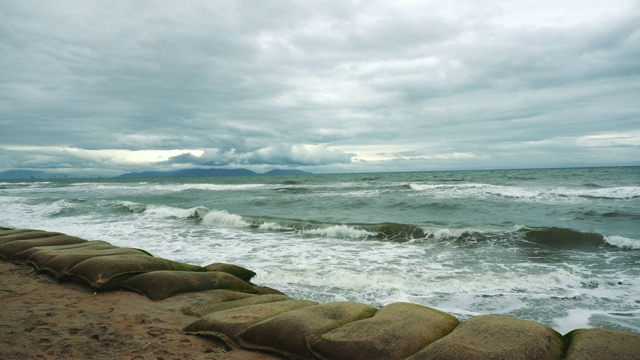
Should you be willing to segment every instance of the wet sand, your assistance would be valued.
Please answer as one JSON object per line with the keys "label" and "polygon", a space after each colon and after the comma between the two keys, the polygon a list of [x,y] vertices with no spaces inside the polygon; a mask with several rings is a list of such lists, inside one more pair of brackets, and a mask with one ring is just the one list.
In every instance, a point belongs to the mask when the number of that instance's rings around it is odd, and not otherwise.
{"label": "wet sand", "polygon": [[282,358],[269,354],[229,348],[217,340],[184,334],[182,329],[198,318],[185,315],[179,311],[182,306],[206,298],[206,293],[189,293],[154,302],[136,293],[125,291],[115,291],[95,294],[90,288],[75,283],[59,282],[47,275],[39,273],[29,266],[19,266],[0,260],[0,358],[5,359],[204,359],[237,360],[273,360]]}

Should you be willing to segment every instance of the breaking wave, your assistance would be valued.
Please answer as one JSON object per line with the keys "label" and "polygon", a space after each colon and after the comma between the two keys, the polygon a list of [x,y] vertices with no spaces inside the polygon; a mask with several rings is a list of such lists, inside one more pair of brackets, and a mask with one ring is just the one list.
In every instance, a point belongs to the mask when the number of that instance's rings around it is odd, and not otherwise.
{"label": "breaking wave", "polygon": [[560,249],[593,249],[602,248],[632,250],[640,250],[640,240],[614,235],[606,236],[600,233],[584,232],[566,228],[554,227],[536,227],[518,226],[508,230],[486,230],[455,228],[444,228],[431,226],[388,222],[387,223],[359,224],[330,223],[320,221],[239,215],[224,210],[208,209],[202,206],[187,208],[150,204],[143,204],[127,201],[119,201],[111,203],[131,213],[164,218],[185,219],[197,221],[204,226],[244,228],[260,231],[290,232],[303,235],[350,239],[390,241],[397,242],[447,242],[470,245],[491,241],[516,244],[516,242],[522,241],[539,246]]}
{"label": "breaking wave", "polygon": [[467,198],[484,199],[494,197],[510,198],[528,201],[551,202],[568,202],[583,199],[609,199],[628,200],[640,198],[640,187],[619,187],[603,188],[591,186],[579,189],[562,187],[552,188],[541,188],[486,184],[482,183],[463,183],[459,184],[441,183],[434,184],[416,183],[412,183],[408,186],[416,192],[440,198]]}

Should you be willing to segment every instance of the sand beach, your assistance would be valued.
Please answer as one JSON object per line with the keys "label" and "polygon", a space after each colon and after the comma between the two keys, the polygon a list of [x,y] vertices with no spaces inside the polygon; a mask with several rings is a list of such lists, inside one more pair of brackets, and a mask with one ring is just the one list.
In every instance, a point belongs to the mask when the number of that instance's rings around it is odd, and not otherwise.
{"label": "sand beach", "polygon": [[61,282],[26,265],[17,265],[0,260],[0,301],[2,308],[0,315],[0,359],[205,359],[228,360],[271,360],[283,358],[263,353],[229,348],[214,339],[184,334],[182,328],[197,318],[181,314],[180,307],[199,299],[204,293],[192,293],[175,296],[156,303],[139,294],[121,290],[95,293],[88,287],[70,282]]}

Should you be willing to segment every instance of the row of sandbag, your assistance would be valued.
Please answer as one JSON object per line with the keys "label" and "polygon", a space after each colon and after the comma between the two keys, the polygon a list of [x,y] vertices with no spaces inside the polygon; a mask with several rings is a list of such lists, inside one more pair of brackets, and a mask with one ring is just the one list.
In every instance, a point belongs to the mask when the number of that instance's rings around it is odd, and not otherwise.
{"label": "row of sandbag", "polygon": [[357,359],[380,360],[472,359],[605,360],[637,360],[640,353],[640,334],[610,329],[577,329],[563,336],[548,326],[533,321],[500,315],[481,315],[473,317],[461,323],[451,315],[425,306],[400,302],[390,304],[378,309],[357,302],[333,302],[321,304],[311,301],[294,299],[281,295],[268,295],[258,296],[223,290],[209,292],[209,300],[196,302],[181,308],[184,314],[201,317],[183,329],[188,333],[219,338],[232,347],[240,347],[277,353],[292,359],[353,360]]}
{"label": "row of sandbag", "polygon": [[[102,241],[90,241],[62,234],[31,230],[0,229],[0,257],[11,261],[30,264],[57,277],[75,279],[88,284],[97,290],[121,287],[137,291],[157,300],[183,292],[208,290],[209,300],[188,305],[181,311],[201,318],[184,328],[187,333],[212,336],[222,339],[230,345],[279,353],[291,359],[465,359],[469,358],[486,359],[636,359],[640,351],[640,334],[606,329],[577,329],[563,336],[547,326],[532,321],[497,315],[476,316],[461,323],[449,314],[416,304],[394,303],[380,309],[354,302],[335,302],[320,304],[312,301],[292,299],[282,294],[254,296],[265,291],[248,283],[254,272],[227,264],[201,267],[155,258],[143,250],[116,247]],[[238,277],[219,271],[207,271],[213,269],[235,272]],[[215,290],[229,288],[235,291]]]}
{"label": "row of sandbag", "polygon": [[0,258],[17,263],[30,264],[39,271],[47,272],[60,280],[68,279],[84,283],[98,291],[106,291],[122,287],[145,295],[153,300],[159,300],[182,293],[215,289],[229,289],[246,293],[278,292],[274,290],[255,286],[249,282],[255,273],[241,267],[229,264],[214,264],[204,267],[187,264],[156,257],[141,249],[117,247],[101,240],[90,241],[61,233],[27,229],[0,229]]}

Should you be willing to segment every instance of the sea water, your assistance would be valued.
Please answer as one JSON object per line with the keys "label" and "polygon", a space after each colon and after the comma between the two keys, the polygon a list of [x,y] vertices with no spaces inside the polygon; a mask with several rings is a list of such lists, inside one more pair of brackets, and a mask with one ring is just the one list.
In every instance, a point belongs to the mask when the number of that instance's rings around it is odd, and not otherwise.
{"label": "sea water", "polygon": [[575,328],[604,327],[640,332],[640,167],[472,171],[219,177],[73,179],[40,181],[0,181],[0,226],[58,231],[88,239],[105,240],[119,246],[142,248],[157,256],[198,265],[220,262],[237,264],[258,272],[254,282],[279,289],[290,296],[322,302],[348,300],[379,306],[404,300],[446,311],[462,320],[480,314],[503,314],[538,321],[565,333]]}

